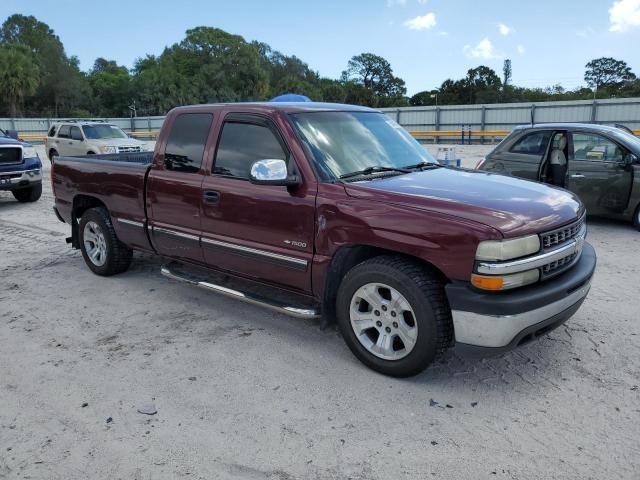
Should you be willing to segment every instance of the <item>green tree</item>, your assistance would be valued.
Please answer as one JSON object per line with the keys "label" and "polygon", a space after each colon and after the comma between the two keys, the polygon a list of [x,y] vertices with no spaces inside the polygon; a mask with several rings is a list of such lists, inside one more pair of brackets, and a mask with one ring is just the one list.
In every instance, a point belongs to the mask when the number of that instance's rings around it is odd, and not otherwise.
{"label": "green tree", "polygon": [[598,90],[603,88],[614,90],[618,89],[626,82],[634,81],[636,77],[626,62],[609,57],[603,57],[593,60],[585,65],[586,69],[584,79],[590,87]]}
{"label": "green tree", "polygon": [[406,93],[405,81],[394,75],[390,63],[382,57],[371,53],[363,53],[353,57],[348,62],[347,69],[343,72],[342,77],[344,81],[351,81],[361,85],[373,92],[375,96],[384,97],[392,97],[396,98],[404,96]]}
{"label": "green tree", "polygon": [[84,101],[87,90],[85,80],[78,67],[77,59],[67,57],[62,43],[49,26],[32,16],[14,14],[7,18],[0,28],[0,45],[22,45],[30,51],[41,75],[39,86],[31,101],[31,109],[58,115],[60,109],[68,110],[76,107]]}
{"label": "green tree", "polygon": [[20,106],[24,99],[29,96],[34,94],[39,84],[39,71],[30,51],[25,47],[21,45],[0,45],[0,94],[4,102],[8,105],[9,111],[11,117],[16,117]]}
{"label": "green tree", "polygon": [[97,58],[92,69],[88,75],[88,81],[93,93],[96,104],[93,110],[103,116],[127,116],[128,112],[128,106],[131,100],[131,80],[129,72],[126,67],[117,65],[116,61],[110,61],[103,58]]}

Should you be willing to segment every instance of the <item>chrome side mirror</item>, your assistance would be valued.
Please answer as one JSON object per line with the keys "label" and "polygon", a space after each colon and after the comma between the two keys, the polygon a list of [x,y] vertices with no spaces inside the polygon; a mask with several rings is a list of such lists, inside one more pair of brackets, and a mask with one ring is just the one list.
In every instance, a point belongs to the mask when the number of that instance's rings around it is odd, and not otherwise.
{"label": "chrome side mirror", "polygon": [[262,185],[289,186],[294,186],[301,183],[300,178],[296,175],[289,175],[286,162],[281,159],[266,159],[257,161],[252,164],[250,174],[250,179],[251,183]]}

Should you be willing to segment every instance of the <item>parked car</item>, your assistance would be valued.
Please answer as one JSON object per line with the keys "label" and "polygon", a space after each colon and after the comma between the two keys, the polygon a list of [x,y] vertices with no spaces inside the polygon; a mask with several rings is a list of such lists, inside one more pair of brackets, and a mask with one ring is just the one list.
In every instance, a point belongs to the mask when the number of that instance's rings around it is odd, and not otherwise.
{"label": "parked car", "polygon": [[84,121],[80,120],[70,120],[53,124],[49,129],[45,143],[45,149],[50,160],[60,155],[69,156],[76,156],[98,154],[142,152],[149,150],[144,142],[131,138],[120,128],[111,124],[95,120]]}
{"label": "parked car", "polygon": [[419,373],[455,342],[491,349],[511,348],[532,339],[563,323],[577,311],[589,290],[596,262],[595,250],[586,242],[585,207],[572,193],[516,178],[445,167],[437,163],[405,130],[381,112],[358,106],[310,103],[257,103],[181,107],[171,111],[163,124],[154,153],[59,157],[51,167],[57,217],[71,226],[70,244],[81,250],[87,266],[97,275],[112,275],[128,270],[133,249],[157,254],[169,259],[161,272],[170,278],[297,317],[312,318],[322,315],[325,323],[335,318],[349,347],[370,368],[397,377]]}
{"label": "parked car", "polygon": [[14,197],[20,202],[35,202],[40,198],[42,191],[42,164],[36,150],[31,144],[17,140],[17,134],[0,129],[0,191],[11,191]]}
{"label": "parked car", "polygon": [[[585,204],[588,214],[629,221],[640,231],[640,139],[622,128],[591,124],[562,124],[540,124],[518,127],[493,150],[477,168],[482,170],[506,174],[560,186],[577,194]],[[557,159],[557,179],[553,178],[553,159]]]}

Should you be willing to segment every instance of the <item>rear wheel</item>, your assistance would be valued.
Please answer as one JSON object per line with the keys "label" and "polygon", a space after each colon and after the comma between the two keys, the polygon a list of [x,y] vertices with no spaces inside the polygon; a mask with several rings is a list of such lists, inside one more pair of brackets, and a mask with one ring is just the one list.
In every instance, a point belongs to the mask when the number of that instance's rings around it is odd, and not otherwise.
{"label": "rear wheel", "polygon": [[453,343],[453,331],[451,315],[441,281],[421,265],[401,257],[381,256],[361,263],[348,272],[339,289],[337,301],[337,314],[339,326],[347,344],[352,351],[364,364],[381,373],[397,377],[406,377],[418,374],[427,367]]}
{"label": "rear wheel", "polygon": [[35,184],[30,187],[11,191],[12,192],[16,200],[22,203],[34,202],[38,200],[41,196],[42,192],[42,183]]}
{"label": "rear wheel", "polygon": [[57,150],[53,149],[51,149],[48,155],[51,163],[53,163],[55,159],[59,154],[58,154]]}
{"label": "rear wheel", "polygon": [[639,204],[636,209],[634,214],[633,223],[635,228],[639,231],[640,231],[640,204]]}
{"label": "rear wheel", "polygon": [[129,267],[132,257],[132,250],[117,239],[108,211],[103,207],[88,209],[82,216],[79,225],[80,247],[87,266],[95,273],[102,276],[109,276],[126,271]]}

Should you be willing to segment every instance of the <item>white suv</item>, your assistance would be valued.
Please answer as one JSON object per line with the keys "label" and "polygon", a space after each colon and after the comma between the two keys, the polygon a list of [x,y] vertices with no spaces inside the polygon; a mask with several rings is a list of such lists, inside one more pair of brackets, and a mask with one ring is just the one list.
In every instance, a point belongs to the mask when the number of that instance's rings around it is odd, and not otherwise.
{"label": "white suv", "polygon": [[149,150],[144,142],[131,138],[119,127],[104,122],[92,120],[84,121],[69,120],[53,124],[49,130],[46,142],[46,151],[50,161],[56,156],[76,156],[96,154],[140,152]]}

